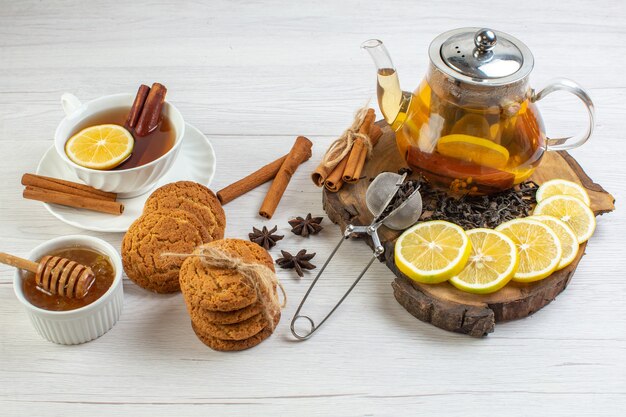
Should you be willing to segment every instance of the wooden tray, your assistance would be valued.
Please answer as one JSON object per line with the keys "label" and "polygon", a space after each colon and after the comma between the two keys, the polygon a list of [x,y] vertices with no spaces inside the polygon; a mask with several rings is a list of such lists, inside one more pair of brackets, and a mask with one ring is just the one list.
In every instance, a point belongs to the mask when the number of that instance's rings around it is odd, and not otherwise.
{"label": "wooden tray", "polygon": [[[419,284],[407,278],[396,268],[393,257],[395,241],[400,233],[383,227],[378,232],[385,248],[385,264],[397,276],[392,284],[396,300],[413,316],[443,329],[479,337],[494,331],[495,323],[526,317],[548,304],[566,288],[585,250],[586,244],[581,245],[576,259],[567,267],[538,282],[526,284],[513,282],[493,294],[477,295],[462,292],[446,282],[439,284]],[[591,199],[591,208],[597,216],[614,210],[614,198],[586,175],[575,159],[566,152],[547,152],[531,179],[540,184],[552,178],[561,178],[580,183],[587,191]],[[363,225],[371,223],[372,217],[365,205],[365,193],[370,181],[364,179],[355,184],[345,185],[337,194],[323,190],[323,206],[330,219],[343,229],[349,224]],[[378,122],[384,132],[375,150],[374,157],[365,165],[363,175],[371,179],[381,172],[388,171],[395,172],[405,165],[396,147],[394,134],[385,122]],[[366,239],[368,245],[372,246],[371,239]]]}

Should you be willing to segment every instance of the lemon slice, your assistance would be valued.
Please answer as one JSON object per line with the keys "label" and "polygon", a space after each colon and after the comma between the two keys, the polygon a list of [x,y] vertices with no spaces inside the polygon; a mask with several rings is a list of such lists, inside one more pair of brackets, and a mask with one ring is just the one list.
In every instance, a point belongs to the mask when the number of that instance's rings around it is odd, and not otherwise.
{"label": "lemon slice", "polygon": [[79,165],[87,168],[99,170],[106,170],[114,168],[120,164],[130,156],[133,150],[134,144],[133,135],[121,126],[113,124],[105,124],[89,127],[82,130],[70,138],[65,145],[65,151],[70,160]]}
{"label": "lemon slice", "polygon": [[492,125],[491,125],[489,129],[490,134],[492,139],[495,140],[496,140],[499,138],[501,130],[501,125],[500,123],[496,123]]}
{"label": "lemon slice", "polygon": [[536,193],[536,199],[538,203],[550,197],[557,195],[566,195],[575,197],[581,199],[588,207],[591,204],[589,195],[581,185],[573,182],[561,179],[555,179],[543,183],[538,189]]}
{"label": "lemon slice", "polygon": [[506,148],[489,140],[469,135],[459,134],[453,134],[441,137],[437,144],[437,151],[443,155],[474,163],[480,165],[495,168],[502,168],[506,165],[509,158],[509,153]]}
{"label": "lemon slice", "polygon": [[490,229],[479,228],[465,232],[470,240],[472,248],[469,259],[464,269],[457,275],[450,279],[450,283],[462,291],[479,294],[486,294],[494,292],[502,288],[511,280],[519,265],[519,256],[514,242],[504,234]]}
{"label": "lemon slice", "polygon": [[406,230],[398,239],[395,246],[395,263],[399,270],[413,280],[423,283],[439,283],[447,280],[453,276],[459,274],[467,262],[471,251],[471,244],[469,238],[461,227],[449,222],[439,220],[420,223]]}
{"label": "lemon slice", "polygon": [[523,167],[519,167],[509,171],[515,175],[514,182],[514,184],[518,184],[521,182],[525,181],[531,176],[534,171],[534,168]]}
{"label": "lemon slice", "polygon": [[519,266],[512,279],[519,282],[533,282],[547,277],[557,269],[562,256],[562,251],[561,244],[555,232],[550,228],[544,224],[536,220],[529,218],[521,218],[512,220],[502,224],[495,229],[501,232],[513,240],[517,248],[520,259]]}
{"label": "lemon slice", "polygon": [[558,266],[557,267],[557,271],[567,266],[572,263],[578,253],[579,247],[576,235],[573,231],[567,224],[555,217],[547,215],[535,215],[530,217],[530,218],[541,222],[551,228],[556,234],[561,242],[562,252],[562,256]]}
{"label": "lemon slice", "polygon": [[533,214],[542,215],[550,215],[558,218],[567,224],[574,232],[577,238],[579,244],[588,240],[594,232],[596,226],[595,215],[591,210],[583,201],[576,197],[557,195],[548,198],[538,203],[534,210]]}

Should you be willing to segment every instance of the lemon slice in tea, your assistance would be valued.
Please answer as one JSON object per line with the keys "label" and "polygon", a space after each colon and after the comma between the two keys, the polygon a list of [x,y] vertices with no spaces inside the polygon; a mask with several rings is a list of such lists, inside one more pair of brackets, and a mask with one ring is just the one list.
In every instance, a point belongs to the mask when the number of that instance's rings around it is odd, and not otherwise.
{"label": "lemon slice in tea", "polygon": [[557,195],[548,198],[538,203],[533,213],[537,215],[550,215],[558,218],[571,227],[577,237],[578,243],[582,243],[588,240],[594,232],[596,225],[595,215],[589,207],[579,198],[570,196]]}
{"label": "lemon slice in tea", "polygon": [[471,250],[471,244],[469,238],[461,227],[449,222],[438,220],[419,223],[405,231],[398,239],[395,245],[395,263],[399,270],[413,280],[423,283],[439,283],[445,281],[461,272],[468,260]]}
{"label": "lemon slice in tea", "polygon": [[576,235],[568,225],[554,216],[544,215],[534,215],[529,218],[542,222],[553,230],[557,235],[561,243],[562,251],[563,249],[561,260],[556,268],[559,270],[569,265],[575,258],[579,250],[579,246]]}
{"label": "lemon slice in tea", "polygon": [[450,279],[450,283],[462,291],[479,294],[486,294],[494,292],[502,288],[511,280],[519,265],[519,256],[514,242],[504,234],[491,229],[477,228],[466,232],[471,242],[472,250],[468,261],[464,269],[457,275]]}
{"label": "lemon slice in tea", "polygon": [[554,231],[544,224],[536,220],[529,218],[522,218],[509,221],[498,226],[495,230],[500,231],[510,238],[516,245],[520,259],[518,269],[512,279],[519,282],[531,282],[543,279],[552,274],[557,268],[562,256],[562,251],[561,244],[558,237]]}
{"label": "lemon slice in tea", "polygon": [[130,132],[121,126],[113,124],[106,124],[89,127],[82,130],[70,138],[65,145],[65,152],[70,160],[79,165],[87,168],[99,170],[107,170],[112,169],[119,165],[131,155],[134,145],[134,139]]}
{"label": "lemon slice in tea", "polygon": [[566,195],[575,197],[581,199],[588,206],[590,206],[590,197],[584,188],[579,184],[569,181],[561,179],[555,179],[543,183],[538,189],[536,193],[536,199],[538,203],[550,197],[557,195]]}
{"label": "lemon slice in tea", "polygon": [[509,151],[504,147],[489,140],[469,135],[459,134],[454,134],[441,137],[437,144],[437,149],[442,155],[497,169],[505,167],[509,158]]}

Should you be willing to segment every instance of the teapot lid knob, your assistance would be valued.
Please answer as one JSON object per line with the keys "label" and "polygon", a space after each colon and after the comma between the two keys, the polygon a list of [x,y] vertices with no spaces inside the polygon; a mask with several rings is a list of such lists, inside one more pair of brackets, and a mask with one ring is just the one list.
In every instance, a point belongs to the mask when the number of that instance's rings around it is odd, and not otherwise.
{"label": "teapot lid knob", "polygon": [[497,38],[495,33],[493,30],[486,28],[482,28],[475,33],[474,38],[474,43],[476,47],[479,51],[484,52],[491,51],[495,46],[497,42]]}

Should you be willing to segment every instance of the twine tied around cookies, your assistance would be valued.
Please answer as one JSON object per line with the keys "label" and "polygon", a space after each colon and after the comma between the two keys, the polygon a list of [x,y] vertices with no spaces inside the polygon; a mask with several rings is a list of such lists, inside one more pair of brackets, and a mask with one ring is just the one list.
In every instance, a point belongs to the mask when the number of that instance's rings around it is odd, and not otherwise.
{"label": "twine tied around cookies", "polygon": [[[273,332],[275,328],[275,323],[274,316],[276,311],[286,307],[287,296],[283,286],[277,279],[275,273],[265,265],[257,263],[247,262],[238,257],[232,256],[224,251],[217,248],[205,245],[197,248],[193,254],[175,253],[162,253],[161,256],[167,256],[188,257],[192,256],[200,258],[204,264],[219,268],[234,270],[238,272],[245,277],[250,285],[255,291],[258,299],[262,306],[262,312],[268,323],[268,325]],[[280,288],[284,301],[280,302],[278,294],[274,287]]]}

